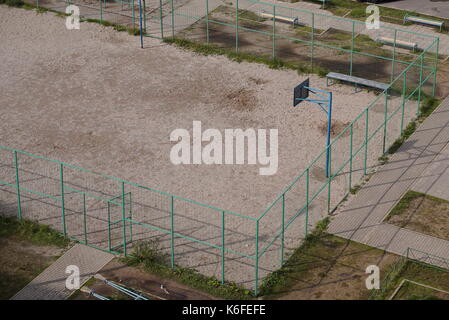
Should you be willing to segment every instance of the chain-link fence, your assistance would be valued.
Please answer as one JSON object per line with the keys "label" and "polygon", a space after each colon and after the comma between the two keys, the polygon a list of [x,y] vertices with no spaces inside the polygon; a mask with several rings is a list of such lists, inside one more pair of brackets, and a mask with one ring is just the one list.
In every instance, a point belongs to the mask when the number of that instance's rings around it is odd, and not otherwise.
{"label": "chain-link fence", "polygon": [[[418,116],[425,95],[432,95],[435,91],[438,54],[438,38],[389,28],[368,31],[361,22],[298,10],[251,0],[242,0],[233,3],[209,0],[189,3],[175,0],[167,2],[158,2],[152,10],[148,1],[144,7],[146,33],[157,29],[156,36],[173,36],[207,44],[212,44],[252,55],[282,59],[312,69],[317,67],[390,84],[389,88],[381,93],[334,139],[329,147],[331,173],[328,178],[322,178],[326,162],[326,149],[289,185],[261,215],[255,218],[210,206],[126,181],[0,145],[0,199],[3,212],[47,224],[66,235],[88,245],[110,252],[128,254],[134,243],[143,240],[158,238],[165,250],[170,253],[170,263],[199,269],[224,281],[242,273],[240,267],[253,268],[254,276],[245,276],[244,285],[253,287],[256,296],[261,279],[281,266],[290,253],[319,221],[328,215],[351,190],[371,169],[405,129],[408,123]],[[419,48],[410,52],[396,46],[398,40],[419,43]],[[392,38],[392,48],[386,49],[375,41],[376,37]],[[100,2],[102,19],[106,6],[117,2]],[[124,11],[128,10],[126,4],[135,9],[135,4],[120,2]],[[135,10],[131,9],[132,13],[126,15],[134,25]],[[40,0],[39,5],[47,4]]]}

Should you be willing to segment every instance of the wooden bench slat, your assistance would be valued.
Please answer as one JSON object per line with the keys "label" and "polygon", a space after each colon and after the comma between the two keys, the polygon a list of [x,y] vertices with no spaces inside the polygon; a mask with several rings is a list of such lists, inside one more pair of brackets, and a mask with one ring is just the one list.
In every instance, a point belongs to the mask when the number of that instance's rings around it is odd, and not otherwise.
{"label": "wooden bench slat", "polygon": [[261,12],[260,15],[262,17],[271,19],[276,18],[274,19],[279,20],[289,22],[293,24],[298,24],[298,18],[296,17],[289,17],[280,15],[276,15],[274,16],[273,14],[265,12]]}
{"label": "wooden bench slat", "polygon": [[425,24],[431,26],[435,26],[440,28],[440,32],[441,31],[444,25],[444,21],[441,21],[424,18],[414,16],[410,16],[406,15],[404,18],[404,23],[405,21],[418,23]]}
{"label": "wooden bench slat", "polygon": [[366,79],[347,75],[333,72],[331,72],[327,74],[326,78],[331,78],[336,80],[340,80],[350,82],[355,84],[359,84],[364,86],[371,87],[383,90],[387,90],[390,86],[390,85],[384,83],[378,82],[371,80]]}
{"label": "wooden bench slat", "polygon": [[[396,46],[400,47],[409,48],[410,48],[414,50],[418,48],[418,44],[415,42],[409,42],[401,40],[397,40],[396,38]],[[379,37],[375,39],[377,40],[375,41],[385,44],[394,46],[395,42],[395,40],[390,38],[384,37]]]}
{"label": "wooden bench slat", "polygon": [[444,22],[440,21],[432,20],[424,18],[416,17],[406,17],[406,21],[415,22],[424,23],[432,25],[440,26],[444,24]]}

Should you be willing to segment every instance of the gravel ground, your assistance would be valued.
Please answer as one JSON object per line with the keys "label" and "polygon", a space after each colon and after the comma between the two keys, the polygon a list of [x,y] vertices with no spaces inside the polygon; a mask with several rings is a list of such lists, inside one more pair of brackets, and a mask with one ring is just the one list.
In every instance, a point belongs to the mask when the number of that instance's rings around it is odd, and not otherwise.
{"label": "gravel ground", "polygon": [[[272,70],[263,65],[232,62],[221,56],[200,56],[162,43],[155,39],[145,39],[145,49],[139,49],[138,38],[94,24],[82,23],[81,30],[67,31],[64,20],[50,13],[41,14],[31,11],[0,6],[0,59],[0,105],[1,109],[0,144],[72,164],[252,217],[258,217],[275,198],[324,149],[325,135],[322,129],[327,117],[315,104],[303,103],[296,108],[292,107],[292,88],[306,78],[293,71]],[[169,140],[170,133],[177,128],[191,129],[194,120],[202,121],[203,128],[279,129],[279,167],[276,175],[266,176],[259,175],[259,165],[173,165],[168,157],[173,144]],[[334,95],[333,117],[338,124],[351,122],[374,98],[376,94],[364,91],[355,92],[352,86],[335,84],[331,88]],[[178,263],[195,267],[208,274],[219,274],[219,255],[208,261],[210,254],[205,254],[204,262],[188,250],[179,257]],[[253,269],[235,259],[226,264],[228,279],[243,283],[253,276]],[[275,212],[264,218],[261,234],[266,241],[279,226],[279,215]],[[230,217],[227,221],[231,230],[250,238],[254,233],[254,223],[243,223]],[[246,243],[227,236],[227,241],[233,240],[232,249],[252,254],[254,250],[253,240]],[[345,176],[341,181],[337,179],[332,186],[336,199],[348,189]],[[310,74],[311,86],[325,89],[325,79]],[[286,237],[287,246],[293,247],[298,244],[297,230]],[[184,234],[194,235],[195,224],[183,226],[180,218],[176,225],[185,227]],[[198,213],[198,220],[207,221],[210,213]],[[186,209],[183,219],[194,219],[185,215],[197,213]],[[319,184],[321,179],[316,172],[312,183]],[[192,245],[180,240],[179,245],[187,247]],[[274,263],[268,258],[267,269]],[[220,251],[211,249],[215,256]],[[379,120],[384,116],[380,109]],[[149,221],[151,217],[140,217]]]}

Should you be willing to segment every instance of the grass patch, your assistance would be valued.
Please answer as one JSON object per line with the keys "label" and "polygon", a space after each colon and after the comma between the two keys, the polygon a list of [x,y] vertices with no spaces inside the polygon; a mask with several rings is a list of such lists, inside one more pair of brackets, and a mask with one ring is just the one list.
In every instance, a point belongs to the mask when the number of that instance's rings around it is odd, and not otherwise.
{"label": "grass patch", "polygon": [[29,220],[24,220],[20,221],[15,218],[0,216],[0,238],[13,237],[18,240],[28,241],[33,244],[38,245],[52,245],[61,248],[65,248],[70,242],[70,240],[48,226],[39,224]]}
{"label": "grass patch", "polygon": [[[377,290],[373,291],[370,297],[371,300],[378,300],[389,299],[404,279],[407,279],[425,285],[440,289],[445,291],[449,291],[449,270],[436,267],[414,260],[409,260],[405,257],[400,257],[395,264],[390,265],[385,273],[386,275],[381,281],[381,290]],[[434,294],[424,293],[421,287],[400,293],[401,288],[395,297],[395,298],[411,300],[428,300],[436,298],[434,289]]]}
{"label": "grass patch", "polygon": [[227,282],[223,283],[214,277],[209,277],[201,274],[195,270],[179,267],[171,268],[167,262],[167,256],[161,252],[158,241],[152,241],[144,241],[140,242],[134,247],[130,256],[122,259],[122,262],[134,267],[138,267],[147,272],[153,274],[166,278],[175,280],[191,287],[221,298],[228,299],[235,299],[244,300],[253,298],[252,291],[239,286],[233,282]]}
{"label": "grass patch", "polygon": [[212,55],[223,55],[233,61],[240,62],[247,62],[264,64],[273,69],[287,69],[296,70],[300,74],[307,74],[314,73],[323,78],[330,71],[326,68],[315,66],[313,69],[302,63],[298,62],[299,63],[286,62],[280,59],[253,55],[248,53],[236,52],[234,50],[222,48],[211,44],[202,44],[193,42],[185,39],[173,38],[165,38],[164,42],[186,49],[205,56]]}
{"label": "grass patch", "polygon": [[394,208],[390,211],[389,216],[401,215],[407,211],[410,207],[410,203],[414,200],[422,197],[425,196],[424,194],[410,190],[405,194]]}
{"label": "grass patch", "polygon": [[138,28],[129,28],[125,26],[118,24],[117,24],[104,20],[94,19],[88,18],[86,19],[81,19],[82,22],[96,23],[102,25],[106,27],[111,27],[115,30],[119,32],[123,32],[127,31],[130,35],[136,35],[134,36],[140,35],[140,29]]}
{"label": "grass patch", "polygon": [[409,281],[405,281],[399,290],[396,294],[393,299],[396,300],[449,300],[449,293],[443,293],[428,287]]}
{"label": "grass patch", "polygon": [[307,273],[307,268],[309,256],[312,252],[320,250],[320,245],[321,241],[326,235],[325,231],[330,221],[328,217],[318,222],[314,231],[307,236],[301,246],[295,250],[289,258],[281,268],[273,272],[264,279],[260,288],[260,295],[265,296],[276,296],[289,289],[296,283],[296,279],[301,278],[304,273]]}
{"label": "grass patch", "polygon": [[31,221],[18,221],[17,219],[0,216],[0,300],[8,299],[29,283],[33,279],[58,258],[70,242],[70,241],[62,236],[57,232],[52,230],[47,226],[43,226]]}

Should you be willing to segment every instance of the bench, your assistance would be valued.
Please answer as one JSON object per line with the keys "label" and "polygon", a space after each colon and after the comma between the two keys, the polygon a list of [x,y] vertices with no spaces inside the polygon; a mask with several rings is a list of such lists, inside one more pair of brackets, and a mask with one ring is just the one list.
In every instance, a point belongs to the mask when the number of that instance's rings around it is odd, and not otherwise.
{"label": "bench", "polygon": [[349,82],[355,84],[356,90],[358,85],[378,89],[384,91],[389,89],[390,85],[388,84],[378,82],[362,78],[352,76],[333,72],[331,72],[326,75],[326,84],[328,87],[329,83],[329,79],[339,80],[342,81]]}
{"label": "bench", "polygon": [[405,15],[404,18],[404,23],[407,22],[417,23],[422,24],[428,25],[441,28],[440,29],[440,33],[441,32],[444,25],[444,23],[443,21],[433,20],[427,18],[423,18],[414,16]]}
{"label": "bench", "polygon": [[291,17],[279,15],[275,15],[275,16],[271,13],[266,12],[262,11],[260,14],[261,18],[274,19],[284,22],[291,23],[294,25],[292,26],[299,25],[299,19],[296,17]]}
{"label": "bench", "polygon": [[386,45],[394,46],[403,48],[410,49],[414,51],[418,49],[418,44],[415,42],[409,42],[395,39],[397,40],[395,41],[394,39],[385,37],[377,37],[376,40],[376,42],[378,42],[382,43]]}

